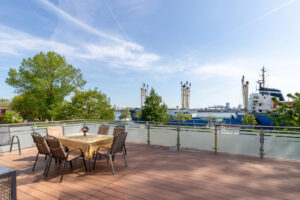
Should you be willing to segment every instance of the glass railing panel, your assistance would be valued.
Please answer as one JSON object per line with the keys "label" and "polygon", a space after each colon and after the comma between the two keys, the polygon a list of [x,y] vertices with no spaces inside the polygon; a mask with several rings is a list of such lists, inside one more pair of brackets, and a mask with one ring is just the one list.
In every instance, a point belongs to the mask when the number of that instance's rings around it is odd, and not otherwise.
{"label": "glass railing panel", "polygon": [[172,146],[176,146],[177,142],[177,131],[176,127],[164,127],[152,126],[150,130],[150,143],[154,145]]}
{"label": "glass railing panel", "polygon": [[259,136],[252,134],[247,135],[245,134],[233,134],[227,133],[229,134],[224,134],[220,133],[222,134],[218,134],[218,151],[221,152],[231,153],[236,154],[249,155],[258,156],[259,152],[260,143]]}
{"label": "glass railing panel", "polygon": [[126,142],[142,143],[145,144],[147,143],[147,126],[143,124],[135,124],[131,123],[133,124],[129,124],[126,126],[126,130],[128,134],[126,140]]}
{"label": "glass railing panel", "polygon": [[265,136],[264,143],[264,147],[265,157],[276,158],[282,158],[287,159],[300,160],[300,135],[298,134],[289,135],[287,134],[280,134],[282,135],[276,134],[268,134],[266,131]]}
{"label": "glass railing panel", "polygon": [[184,148],[189,148],[201,150],[211,151],[213,150],[214,140],[214,136],[211,130],[210,129],[202,128],[181,128],[180,131],[180,146]]}

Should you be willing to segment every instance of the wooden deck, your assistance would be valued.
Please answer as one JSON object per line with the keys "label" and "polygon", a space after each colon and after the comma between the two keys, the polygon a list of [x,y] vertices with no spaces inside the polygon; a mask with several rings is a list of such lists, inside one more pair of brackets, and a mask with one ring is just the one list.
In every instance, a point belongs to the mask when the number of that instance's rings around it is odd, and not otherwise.
{"label": "wooden deck", "polygon": [[18,171],[17,183],[18,199],[24,200],[29,199],[69,199],[148,199],[226,199],[230,200],[241,199],[300,199],[300,162],[275,159],[261,159],[253,157],[224,154],[215,155],[209,152],[183,152],[171,151],[164,147],[156,147],[138,144],[127,144],[128,154],[127,158],[129,167],[125,168],[120,155],[115,161],[116,174],[112,176],[110,166],[103,160],[98,162],[94,171],[85,173],[81,160],[76,161],[73,169],[68,168],[64,178],[63,183],[59,183],[61,165],[52,163],[48,179],[42,176],[45,163],[44,159],[40,158],[35,173],[31,172],[37,150],[33,148],[23,149],[20,157],[17,151],[10,153],[0,153],[0,164]]}

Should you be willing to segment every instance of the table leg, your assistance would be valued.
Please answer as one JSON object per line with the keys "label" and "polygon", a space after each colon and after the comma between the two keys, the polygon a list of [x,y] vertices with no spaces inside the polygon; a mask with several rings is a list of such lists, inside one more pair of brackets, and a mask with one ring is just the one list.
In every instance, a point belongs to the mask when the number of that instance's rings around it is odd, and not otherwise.
{"label": "table leg", "polygon": [[88,158],[88,161],[89,165],[88,163],[89,167],[89,172],[91,172],[91,160],[92,159]]}

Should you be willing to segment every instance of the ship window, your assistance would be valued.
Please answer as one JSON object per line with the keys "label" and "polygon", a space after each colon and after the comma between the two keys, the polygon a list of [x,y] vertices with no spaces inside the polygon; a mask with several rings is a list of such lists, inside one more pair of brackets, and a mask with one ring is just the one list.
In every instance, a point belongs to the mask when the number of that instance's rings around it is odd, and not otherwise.
{"label": "ship window", "polygon": [[264,104],[260,103],[259,102],[259,106],[262,106]]}
{"label": "ship window", "polygon": [[260,97],[256,96],[253,98],[257,99]]}
{"label": "ship window", "polygon": [[262,112],[262,110],[259,110],[259,112]]}

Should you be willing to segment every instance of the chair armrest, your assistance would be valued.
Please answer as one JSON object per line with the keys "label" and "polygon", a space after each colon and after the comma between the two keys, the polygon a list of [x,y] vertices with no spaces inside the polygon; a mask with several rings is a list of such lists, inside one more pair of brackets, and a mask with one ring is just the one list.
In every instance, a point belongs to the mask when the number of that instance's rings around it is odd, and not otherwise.
{"label": "chair armrest", "polygon": [[100,149],[104,149],[108,151],[106,152],[109,153],[110,149],[110,147],[98,147],[96,151],[97,153]]}

